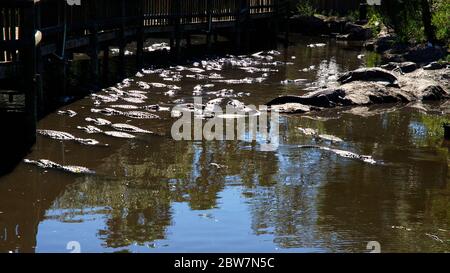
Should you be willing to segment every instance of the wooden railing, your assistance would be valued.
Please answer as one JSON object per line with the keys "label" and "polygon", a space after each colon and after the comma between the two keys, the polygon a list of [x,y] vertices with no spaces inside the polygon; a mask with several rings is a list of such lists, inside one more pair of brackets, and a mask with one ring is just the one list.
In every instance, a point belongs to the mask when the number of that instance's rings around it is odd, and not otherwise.
{"label": "wooden railing", "polygon": [[81,5],[68,5],[66,0],[0,0],[0,63],[9,62],[14,62],[18,60],[23,23],[33,19],[24,17],[24,8],[35,8],[35,27],[43,33],[42,44],[59,43],[63,40],[89,35],[93,32],[102,33],[121,29],[171,27],[169,26],[196,24],[210,24],[237,20],[244,13],[250,16],[257,15],[268,15],[274,13],[282,0],[81,0]]}

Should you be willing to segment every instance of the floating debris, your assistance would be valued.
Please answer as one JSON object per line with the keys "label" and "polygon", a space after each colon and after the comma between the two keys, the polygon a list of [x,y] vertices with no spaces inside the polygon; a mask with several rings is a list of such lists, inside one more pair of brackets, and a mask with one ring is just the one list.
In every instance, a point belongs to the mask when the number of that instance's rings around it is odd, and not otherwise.
{"label": "floating debris", "polygon": [[28,159],[24,159],[24,163],[38,166],[39,168],[48,169],[62,170],[63,171],[75,174],[95,174],[95,171],[89,169],[85,167],[79,166],[75,166],[67,165],[67,166],[59,164],[49,160],[43,159],[41,159],[37,161]]}

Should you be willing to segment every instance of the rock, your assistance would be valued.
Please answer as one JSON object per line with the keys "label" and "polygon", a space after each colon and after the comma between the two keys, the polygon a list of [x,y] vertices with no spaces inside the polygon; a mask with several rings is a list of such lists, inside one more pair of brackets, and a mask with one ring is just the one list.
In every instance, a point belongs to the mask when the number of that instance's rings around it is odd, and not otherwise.
{"label": "rock", "polygon": [[429,46],[419,45],[417,46],[409,49],[404,56],[406,60],[418,63],[427,63],[439,60],[445,56],[445,50],[441,48],[437,47]]}
{"label": "rock", "polygon": [[[368,69],[360,69],[346,73],[341,80],[342,84],[336,87],[332,87],[308,93],[302,96],[286,96],[278,97],[266,104],[272,107],[279,104],[281,109],[288,108],[284,105],[300,105],[298,109],[307,110],[306,106],[310,106],[311,111],[316,110],[314,107],[326,108],[340,106],[359,106],[386,103],[390,103],[409,102],[427,100],[444,100],[450,98],[450,84],[448,80],[450,77],[448,69],[436,70],[428,70],[418,69],[415,71],[404,75],[394,74],[379,68],[372,68]],[[386,84],[387,81],[392,84]]]}
{"label": "rock", "polygon": [[366,27],[349,22],[347,22],[344,28],[344,32],[348,34],[348,39],[351,40],[366,40],[372,38],[373,36],[372,30]]}
{"label": "rock", "polygon": [[422,92],[422,100],[427,101],[425,100],[437,101],[446,98],[445,93],[446,93],[441,86],[437,85],[427,85],[429,86],[424,86],[420,92],[421,94]]}
{"label": "rock", "polygon": [[328,33],[328,27],[327,25],[322,18],[320,18],[317,16],[305,16],[295,15],[290,18],[290,27],[292,31],[294,31],[307,34]]}
{"label": "rock", "polygon": [[362,68],[352,71],[348,72],[341,76],[338,80],[341,84],[348,83],[354,81],[380,81],[387,82],[390,84],[397,84],[397,77],[388,71],[380,68]]}
{"label": "rock", "polygon": [[400,63],[405,62],[405,59],[402,53],[399,53],[394,50],[390,49],[385,51],[384,51],[381,56],[381,59],[383,63],[391,63],[389,62]]}

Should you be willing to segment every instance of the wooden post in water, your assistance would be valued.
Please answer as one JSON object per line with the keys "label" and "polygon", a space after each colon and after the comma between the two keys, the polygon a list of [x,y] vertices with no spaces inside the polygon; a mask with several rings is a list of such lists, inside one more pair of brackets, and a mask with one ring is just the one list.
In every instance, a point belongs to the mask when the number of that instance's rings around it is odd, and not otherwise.
{"label": "wooden post in water", "polygon": [[104,82],[107,83],[109,80],[109,61],[110,55],[109,48],[110,47],[106,46],[103,48],[103,52],[102,69],[102,77]]}
{"label": "wooden post in water", "polygon": [[21,53],[23,68],[23,88],[25,92],[25,125],[27,129],[25,139],[27,145],[32,145],[36,140],[37,109],[36,82],[36,48],[35,29],[36,31],[35,22],[35,4],[33,0],[29,0],[26,4],[21,15],[22,29],[22,34],[21,39],[24,44],[24,47]]}
{"label": "wooden post in water", "polygon": [[446,140],[450,140],[450,123],[446,123],[448,124],[444,124],[444,137]]}

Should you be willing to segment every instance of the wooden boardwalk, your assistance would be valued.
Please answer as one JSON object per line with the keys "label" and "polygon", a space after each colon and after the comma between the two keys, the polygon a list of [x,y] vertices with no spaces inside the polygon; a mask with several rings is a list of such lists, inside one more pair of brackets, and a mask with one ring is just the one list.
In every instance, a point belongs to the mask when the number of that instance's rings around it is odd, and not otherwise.
{"label": "wooden boardwalk", "polygon": [[181,40],[190,41],[190,35],[195,34],[205,35],[208,48],[217,32],[227,32],[238,48],[241,44],[241,40],[247,39],[249,25],[254,21],[264,21],[277,30],[280,21],[287,18],[287,0],[281,0],[0,0],[0,118],[9,119],[8,114],[17,113],[24,118],[27,130],[25,142],[33,143],[35,139],[36,120],[38,115],[41,97],[45,96],[43,88],[44,59],[50,57],[66,63],[71,59],[74,53],[83,53],[89,56],[91,77],[95,80],[99,73],[99,55],[108,60],[110,47],[119,48],[119,59],[123,61],[127,44],[135,43],[137,48],[135,53],[138,66],[142,64],[145,39],[159,34],[170,38],[171,54],[180,55]]}

